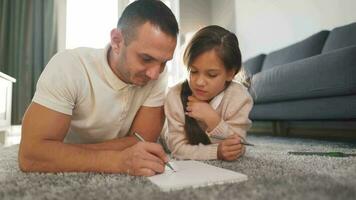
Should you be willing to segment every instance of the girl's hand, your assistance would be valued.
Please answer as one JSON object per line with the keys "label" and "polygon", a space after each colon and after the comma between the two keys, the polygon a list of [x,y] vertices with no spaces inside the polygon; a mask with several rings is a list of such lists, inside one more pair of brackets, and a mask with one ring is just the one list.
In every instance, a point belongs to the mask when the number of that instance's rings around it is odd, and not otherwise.
{"label": "girl's hand", "polygon": [[191,117],[199,121],[201,121],[205,123],[208,127],[208,131],[209,131],[216,127],[220,121],[221,119],[219,115],[216,112],[211,106],[211,105],[204,101],[199,100],[193,96],[189,96],[188,99],[187,106],[187,110],[186,114]]}
{"label": "girl's hand", "polygon": [[245,146],[241,144],[240,145],[241,140],[240,136],[236,134],[235,134],[231,136],[219,143],[217,153],[218,159],[223,160],[232,161],[237,159],[242,156],[245,152]]}

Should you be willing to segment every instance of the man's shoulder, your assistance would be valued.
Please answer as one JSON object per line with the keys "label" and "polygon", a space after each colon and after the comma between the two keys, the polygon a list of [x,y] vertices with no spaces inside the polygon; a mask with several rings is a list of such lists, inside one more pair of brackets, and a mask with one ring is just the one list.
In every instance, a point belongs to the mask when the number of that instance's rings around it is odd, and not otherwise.
{"label": "man's shoulder", "polygon": [[47,68],[53,68],[58,69],[58,67],[61,68],[61,71],[73,72],[74,73],[84,72],[86,68],[94,63],[98,63],[95,61],[99,61],[101,55],[104,50],[102,49],[97,49],[82,47],[78,48],[72,49],[67,49],[59,52],[53,56],[46,67]]}
{"label": "man's shoulder", "polygon": [[79,62],[79,58],[78,60],[79,54],[78,54],[81,50],[79,49],[68,49],[57,52],[53,57],[52,57],[49,63],[50,64],[66,64],[66,65],[74,63],[77,64],[76,62]]}
{"label": "man's shoulder", "polygon": [[100,54],[105,50],[103,49],[97,49],[86,47],[80,47],[72,49],[67,49],[59,52],[54,56],[65,58],[77,58],[75,59],[82,58],[91,58],[93,55]]}
{"label": "man's shoulder", "polygon": [[[90,57],[90,55],[99,50],[95,49],[87,48],[80,47],[82,48],[70,49],[61,51],[54,55],[48,63],[45,68],[42,74],[43,79],[46,77],[50,77],[55,78],[58,82],[62,81],[71,82],[72,84],[76,83],[76,85],[86,85],[88,81],[86,80],[90,79],[88,71],[89,67],[90,69],[95,68],[89,63],[94,63]],[[94,74],[96,73],[91,73]]]}

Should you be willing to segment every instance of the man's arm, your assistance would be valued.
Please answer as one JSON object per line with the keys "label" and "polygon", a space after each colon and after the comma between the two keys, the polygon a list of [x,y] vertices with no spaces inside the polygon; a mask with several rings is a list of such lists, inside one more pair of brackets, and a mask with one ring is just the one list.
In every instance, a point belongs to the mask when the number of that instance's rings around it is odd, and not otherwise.
{"label": "man's arm", "polygon": [[168,160],[162,148],[158,144],[148,143],[141,143],[125,149],[124,151],[110,150],[100,150],[89,148],[84,147],[81,145],[62,143],[70,125],[71,117],[67,115],[57,112],[35,103],[32,103],[26,112],[23,120],[22,131],[22,137],[19,152],[19,163],[21,170],[26,171],[56,172],[71,171],[84,171],[105,172],[112,173],[129,172],[134,175],[152,175],[156,172],[163,172],[164,168],[164,163]]}
{"label": "man's arm", "polygon": [[146,141],[155,142],[156,142],[161,133],[165,118],[164,115],[164,111],[163,106],[157,107],[149,107],[141,106],[141,107],[137,113],[130,129],[131,134],[135,132],[139,133]]}

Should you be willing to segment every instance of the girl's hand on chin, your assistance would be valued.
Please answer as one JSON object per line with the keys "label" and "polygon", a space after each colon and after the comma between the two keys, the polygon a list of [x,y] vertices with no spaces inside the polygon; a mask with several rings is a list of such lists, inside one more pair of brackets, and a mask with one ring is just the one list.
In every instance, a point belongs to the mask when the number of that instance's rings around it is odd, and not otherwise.
{"label": "girl's hand on chin", "polygon": [[196,98],[192,96],[189,96],[188,99],[187,106],[186,110],[187,109],[186,115],[187,115],[190,117],[194,118],[199,121],[201,121],[207,124],[213,118],[215,119],[218,115],[215,110],[211,107],[211,105],[204,101],[199,100]]}
{"label": "girl's hand on chin", "polygon": [[193,95],[188,97],[188,102],[204,102],[206,101],[202,101],[197,98]]}

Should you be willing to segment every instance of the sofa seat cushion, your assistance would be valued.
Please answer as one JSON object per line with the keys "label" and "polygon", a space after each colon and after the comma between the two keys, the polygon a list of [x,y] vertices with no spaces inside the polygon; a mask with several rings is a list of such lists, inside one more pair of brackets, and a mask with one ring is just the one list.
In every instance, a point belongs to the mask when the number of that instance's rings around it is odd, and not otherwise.
{"label": "sofa seat cushion", "polygon": [[333,51],[329,53],[319,55],[278,66],[272,69],[258,73],[253,76],[251,85],[250,92],[256,104],[264,103],[313,98],[315,98],[356,94],[356,46],[352,46]]}
{"label": "sofa seat cushion", "polygon": [[345,120],[356,119],[356,94],[353,95],[310,99],[291,101],[279,102],[274,103],[258,104],[254,106],[250,114],[250,119],[255,120]]}
{"label": "sofa seat cushion", "polygon": [[253,57],[247,60],[243,63],[243,67],[248,75],[251,76],[261,71],[262,65],[266,55],[264,54],[260,54],[260,55]]}
{"label": "sofa seat cushion", "polygon": [[349,46],[356,45],[356,22],[351,24],[339,27],[336,28],[331,31],[328,38],[327,39],[323,48],[322,53],[326,53],[337,49],[342,48]]}
{"label": "sofa seat cushion", "polygon": [[262,71],[270,69],[276,66],[284,64],[309,57],[316,55],[321,53],[325,41],[329,33],[329,31],[321,31],[299,42],[279,50],[272,52],[266,56],[265,60],[262,67]]}

